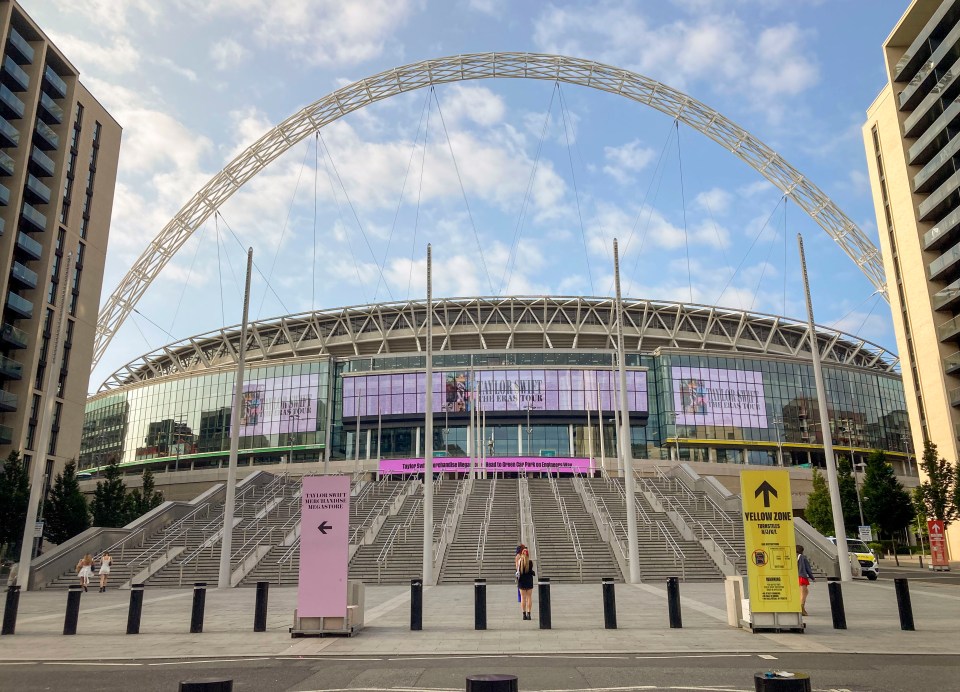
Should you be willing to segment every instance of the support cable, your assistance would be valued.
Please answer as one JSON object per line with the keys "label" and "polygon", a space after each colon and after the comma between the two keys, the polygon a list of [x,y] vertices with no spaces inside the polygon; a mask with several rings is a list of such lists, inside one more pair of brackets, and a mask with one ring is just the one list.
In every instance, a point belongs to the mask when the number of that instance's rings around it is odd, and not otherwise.
{"label": "support cable", "polygon": [[[280,296],[269,282],[266,276],[254,260],[253,265],[260,277],[264,280],[267,287],[271,293],[273,293],[284,312],[288,314],[292,311],[286,306]],[[246,255],[247,249],[227,221],[220,210],[215,213],[219,214],[222,221],[231,234],[238,245]]]}
{"label": "support cable", "polygon": [[[221,241],[223,244],[223,255],[225,258],[232,277],[234,286],[239,294],[243,289],[239,283],[235,270],[230,259],[230,256],[226,246],[225,239]],[[213,217],[218,221],[222,218],[219,211]],[[225,318],[222,324],[226,324]],[[217,226],[218,230],[219,235],[219,226]]]}
{"label": "support cable", "polygon": [[[409,301],[412,283],[413,268],[415,263],[416,247],[416,243],[421,205],[423,181],[428,144],[430,115],[431,117],[432,108],[428,108],[426,112],[426,124],[424,131],[423,156],[422,155],[420,176],[418,186],[417,198],[410,259],[407,290],[407,299]],[[429,100],[430,94],[434,88],[432,85],[427,96],[427,104],[431,103]]]}
{"label": "support cable", "polygon": [[411,146],[410,155],[403,180],[393,220],[387,242],[382,262],[380,263],[381,271],[373,296],[373,301],[376,302],[383,275],[389,255],[391,246],[404,196],[407,182],[416,150],[421,127],[423,123],[424,111],[429,100],[429,92],[424,100],[414,140]]}
{"label": "support cable", "polygon": [[875,290],[871,295],[875,297],[874,302],[870,309],[859,326],[855,334],[858,335],[864,328],[869,318],[870,318],[880,299],[880,290]]}
{"label": "support cable", "polygon": [[[309,146],[306,146],[297,179],[291,198],[282,228],[280,237],[276,245],[276,249],[274,255],[267,280],[268,285],[273,276],[289,223],[301,181],[307,158],[309,151]],[[267,292],[265,288],[257,313],[257,319],[261,315]]]}
{"label": "support cable", "polygon": [[482,246],[474,219],[465,190],[463,182],[455,156],[452,144],[439,101],[434,90],[433,93],[439,115],[458,180],[468,215],[473,231],[477,245],[482,267],[490,290],[491,296],[494,292],[493,285],[484,255]]}
{"label": "support cable", "polygon": [[[875,290],[845,314],[830,324],[829,328],[841,331],[840,326],[844,321],[862,307],[867,301],[876,296],[880,295],[879,291]],[[876,306],[876,302],[864,319],[860,327],[861,330]]]}
{"label": "support cable", "polygon": [[[325,153],[323,160],[324,165],[333,198],[338,212],[338,216],[341,226],[344,230],[344,237],[346,241],[355,270],[358,282],[358,288],[364,295],[364,302],[368,302],[364,288],[364,283],[360,273],[359,264],[350,239],[349,227],[346,223],[340,201],[328,163],[328,158],[329,154],[324,143],[324,149]],[[319,131],[316,136],[320,137]]]}
{"label": "support cable", "polygon": [[316,262],[317,240],[318,200],[319,153],[319,137],[315,132],[314,142],[315,146],[314,179],[314,190],[312,250],[311,295],[311,311],[316,309],[315,303],[316,293]]}
{"label": "support cable", "polygon": [[778,209],[781,202],[787,195],[781,195],[774,208],[761,227],[748,248],[740,262],[726,283],[713,304],[716,305],[721,305],[720,300],[742,267],[750,253]]}
{"label": "support cable", "polygon": [[324,139],[322,134],[318,129],[317,134],[322,144],[327,158],[341,188],[359,229],[362,237],[377,269],[380,277],[391,301],[394,300],[393,296],[384,276],[370,242],[353,203],[349,196],[329,148]]}
{"label": "support cable", "polygon": [[[165,329],[138,310],[134,308],[133,311],[135,313],[165,334],[172,340],[176,341],[178,339],[174,335]],[[140,334],[143,334],[142,330]]]}
{"label": "support cable", "polygon": [[686,260],[688,272],[688,282],[690,302],[694,303],[692,283],[692,276],[690,252],[685,203],[685,197],[683,177],[681,149],[680,145],[679,122],[675,119],[675,127],[677,131],[677,148],[679,172],[680,187],[682,206],[684,239],[685,245]]}
{"label": "support cable", "polygon": [[722,238],[711,207],[708,201],[704,198],[703,203],[707,210],[718,242],[718,248],[722,256],[723,262],[725,267],[729,267],[731,263],[724,247],[723,238]]}
{"label": "support cable", "polygon": [[201,247],[202,247],[203,240],[208,224],[204,224],[201,228],[200,234],[195,252],[190,264],[186,280],[183,285],[181,293],[171,321],[170,332],[174,329],[175,324],[186,290],[190,283],[190,279]]}
{"label": "support cable", "polygon": [[[657,177],[657,171],[655,171],[654,176],[651,180],[651,186],[656,182],[653,199],[647,207],[647,219],[641,235],[640,243],[632,271],[635,274],[639,265],[640,258],[643,256],[643,249],[647,238],[648,238],[654,210],[654,204],[658,198],[660,189],[665,175],[666,167],[660,168],[660,161],[658,161],[659,177]],[[662,161],[669,144],[672,140],[674,130],[672,124],[660,156]],[[635,224],[638,224],[644,210],[641,206]],[[646,205],[646,197],[643,204]]]}
{"label": "support cable", "polygon": [[774,234],[769,242],[768,251],[761,268],[761,272],[752,298],[750,311],[754,310],[767,267],[770,266],[770,259],[776,243],[776,233],[774,229]]}
{"label": "support cable", "polygon": [[572,182],[574,187],[576,204],[581,234],[585,253],[584,258],[586,263],[591,292],[591,295],[595,295],[595,291],[589,257],[589,250],[583,220],[578,190],[571,151],[571,146],[567,124],[567,119],[563,99],[561,93],[560,105],[561,103],[561,113],[565,138],[566,142]]}
{"label": "support cable", "polygon": [[512,276],[523,228],[523,223],[526,217],[526,211],[534,183],[542,150],[549,124],[554,99],[559,89],[559,83],[555,81],[555,88],[551,89],[551,95],[531,171],[515,229],[511,247],[501,280],[497,296],[502,294]]}
{"label": "support cable", "polygon": [[[135,307],[131,312],[132,321],[137,330],[140,334],[147,346],[147,350],[151,350],[155,348],[154,343],[147,339],[136,318],[137,315],[143,317],[142,313],[138,310]],[[166,331],[161,328],[161,331]]]}
{"label": "support cable", "polygon": [[218,215],[214,214],[214,222],[216,235],[217,253],[218,285],[220,296],[221,320],[220,325],[226,325],[224,301],[223,282],[220,239],[219,222]]}
{"label": "support cable", "polygon": [[[660,170],[665,154],[674,132],[674,126],[677,121],[674,119],[669,128],[662,148],[642,202],[633,225],[624,245],[623,256],[626,257],[640,220],[646,207],[650,192],[657,179],[657,175]],[[659,184],[656,190],[659,191]]]}

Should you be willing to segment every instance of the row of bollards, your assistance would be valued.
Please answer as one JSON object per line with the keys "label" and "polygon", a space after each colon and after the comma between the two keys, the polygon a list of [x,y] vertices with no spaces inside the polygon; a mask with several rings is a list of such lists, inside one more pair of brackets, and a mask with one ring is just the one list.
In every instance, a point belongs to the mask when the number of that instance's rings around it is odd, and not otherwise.
{"label": "row of bollards", "polygon": [[[914,619],[907,578],[895,578],[894,583],[898,607],[901,630],[906,631],[915,631]],[[836,581],[830,581],[828,585],[828,593],[832,619],[834,629],[847,629],[846,617],[841,584]]]}

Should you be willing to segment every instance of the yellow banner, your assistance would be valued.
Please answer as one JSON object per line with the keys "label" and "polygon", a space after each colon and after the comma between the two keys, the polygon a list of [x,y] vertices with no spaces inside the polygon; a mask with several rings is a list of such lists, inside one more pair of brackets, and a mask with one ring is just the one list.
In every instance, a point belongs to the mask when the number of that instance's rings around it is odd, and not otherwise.
{"label": "yellow banner", "polygon": [[796,549],[789,472],[785,470],[743,470],[741,474],[741,491],[749,587],[750,609],[754,612],[801,612]]}

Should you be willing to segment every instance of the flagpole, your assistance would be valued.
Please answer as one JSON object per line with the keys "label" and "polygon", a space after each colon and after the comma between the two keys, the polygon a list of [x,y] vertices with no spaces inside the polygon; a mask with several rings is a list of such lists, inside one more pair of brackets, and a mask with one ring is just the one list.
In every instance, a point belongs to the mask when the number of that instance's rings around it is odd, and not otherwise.
{"label": "flagpole", "polygon": [[432,249],[430,244],[427,244],[427,260],[426,341],[426,352],[425,423],[424,491],[423,554],[422,576],[424,585],[433,585],[433,570],[433,368],[432,357],[433,353],[432,332],[433,313],[432,304]]}

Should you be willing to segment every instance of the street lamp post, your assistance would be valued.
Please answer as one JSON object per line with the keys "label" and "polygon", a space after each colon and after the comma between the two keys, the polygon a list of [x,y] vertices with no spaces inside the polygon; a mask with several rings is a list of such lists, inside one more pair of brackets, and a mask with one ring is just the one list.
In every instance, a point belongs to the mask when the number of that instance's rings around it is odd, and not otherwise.
{"label": "street lamp post", "polygon": [[526,407],[527,415],[527,423],[526,428],[527,440],[526,451],[527,449],[527,454],[532,456],[531,449],[531,441],[532,429],[530,421],[531,404],[532,403],[528,402]]}
{"label": "street lamp post", "polygon": [[777,457],[779,467],[784,467],[782,452],[782,440],[781,435],[780,426],[783,422],[783,419],[777,416],[774,420],[775,427],[777,435]]}
{"label": "street lamp post", "polygon": [[679,429],[678,417],[676,412],[667,412],[669,422],[674,425],[675,431],[675,442],[676,460],[680,462]]}

